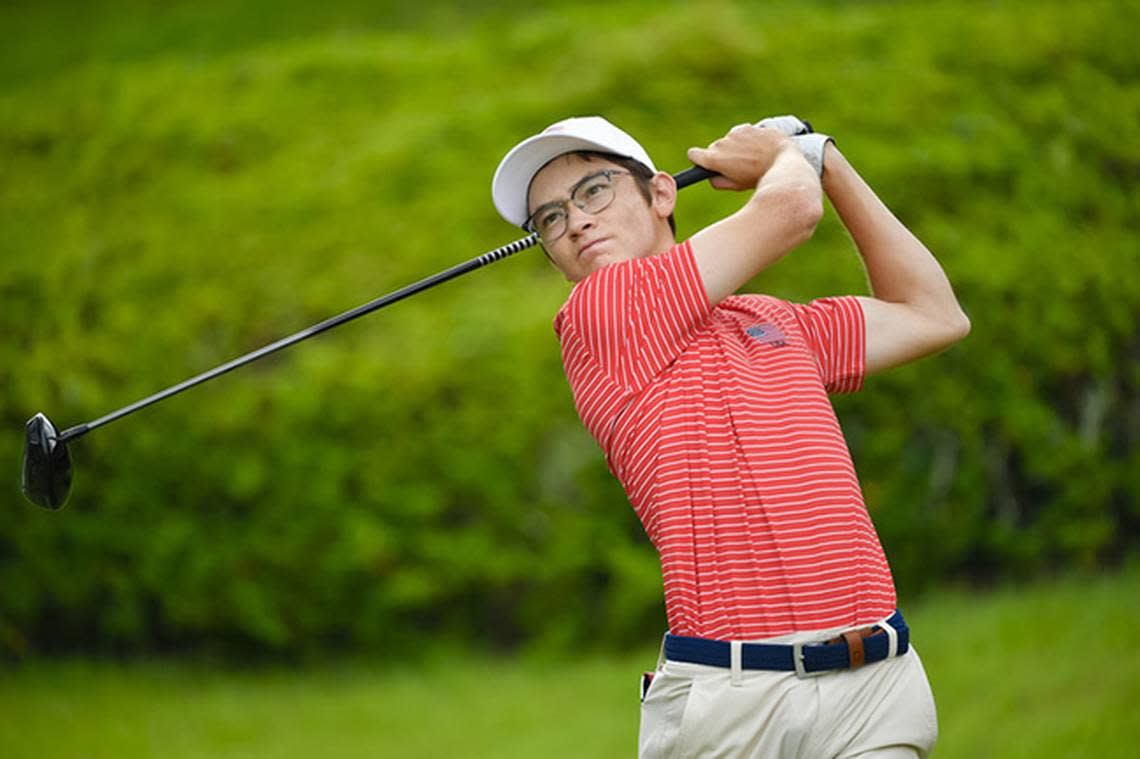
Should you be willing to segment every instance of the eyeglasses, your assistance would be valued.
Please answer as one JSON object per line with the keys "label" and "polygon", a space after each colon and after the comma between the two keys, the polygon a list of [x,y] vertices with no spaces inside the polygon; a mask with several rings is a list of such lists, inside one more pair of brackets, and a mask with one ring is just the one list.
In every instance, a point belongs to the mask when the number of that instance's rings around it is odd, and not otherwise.
{"label": "eyeglasses", "polygon": [[526,231],[539,234],[544,244],[551,244],[565,234],[568,228],[569,204],[572,203],[587,214],[596,215],[608,207],[614,199],[615,193],[612,177],[630,173],[624,170],[608,169],[584,177],[572,188],[570,197],[564,200],[547,203],[540,207],[528,218],[523,227]]}

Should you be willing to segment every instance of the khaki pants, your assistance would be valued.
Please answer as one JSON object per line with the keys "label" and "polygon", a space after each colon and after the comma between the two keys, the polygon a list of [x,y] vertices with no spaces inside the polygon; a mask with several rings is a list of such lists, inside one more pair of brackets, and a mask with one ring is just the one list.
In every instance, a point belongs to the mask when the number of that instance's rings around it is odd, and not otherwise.
{"label": "khaki pants", "polygon": [[[854,670],[840,670],[801,680],[791,672],[744,670],[735,686],[729,669],[682,662],[662,661],[642,703],[639,759],[721,759],[848,758],[927,757],[937,739],[937,720],[933,697],[919,656],[912,646],[905,655],[871,663]],[[821,640],[820,634],[789,636],[771,642],[793,643]]]}

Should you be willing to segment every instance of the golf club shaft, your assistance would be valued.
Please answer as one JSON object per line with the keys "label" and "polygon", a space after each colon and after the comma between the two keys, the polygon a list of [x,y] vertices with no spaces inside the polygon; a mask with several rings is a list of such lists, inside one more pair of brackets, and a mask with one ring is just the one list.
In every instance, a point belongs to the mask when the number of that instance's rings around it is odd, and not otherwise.
{"label": "golf club shaft", "polygon": [[[64,443],[80,437],[90,431],[266,356],[415,294],[531,247],[539,243],[538,234],[531,234],[381,297],[239,357],[217,367],[92,421],[71,427],[59,433],[57,440]],[[702,167],[692,167],[673,176],[679,189],[716,175]]]}
{"label": "golf club shaft", "polygon": [[69,428],[60,433],[58,440],[64,442],[77,438],[88,432],[197,385],[215,378],[254,361],[398,301],[538,244],[538,236],[533,234],[517,240],[388,294],[258,349],[95,420]]}

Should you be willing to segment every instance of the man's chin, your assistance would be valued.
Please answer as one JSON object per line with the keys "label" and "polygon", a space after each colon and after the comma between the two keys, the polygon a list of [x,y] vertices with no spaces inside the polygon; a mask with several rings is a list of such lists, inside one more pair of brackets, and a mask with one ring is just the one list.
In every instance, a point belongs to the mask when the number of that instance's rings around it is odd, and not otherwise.
{"label": "man's chin", "polygon": [[576,279],[571,279],[571,281],[577,282],[593,273],[616,263],[626,260],[632,257],[623,255],[621,251],[610,250],[600,250],[593,254],[578,260],[578,275]]}
{"label": "man's chin", "polygon": [[622,251],[612,249],[605,243],[601,243],[598,250],[594,251],[587,251],[587,255],[582,259],[579,260],[581,267],[588,272],[593,272],[610,265],[629,258],[629,256],[623,255]]}

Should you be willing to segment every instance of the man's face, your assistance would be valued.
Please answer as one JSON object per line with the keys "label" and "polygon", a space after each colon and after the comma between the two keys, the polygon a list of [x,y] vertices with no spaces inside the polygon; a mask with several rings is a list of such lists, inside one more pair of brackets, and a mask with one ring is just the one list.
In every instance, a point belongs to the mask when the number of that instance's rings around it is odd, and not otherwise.
{"label": "man's face", "polygon": [[587,159],[579,155],[568,154],[553,160],[540,170],[532,182],[528,197],[528,212],[532,213],[541,206],[566,200],[583,179],[609,168],[618,171],[612,177],[614,198],[608,207],[593,216],[570,202],[563,205],[568,215],[565,234],[552,242],[544,242],[544,246],[556,267],[572,282],[577,282],[589,274],[610,264],[656,254],[666,250],[674,241],[666,219],[672,211],[675,190],[660,192],[657,186],[668,181],[659,175],[652,180],[654,188],[649,203],[638,189],[635,179],[616,164],[601,158]]}

